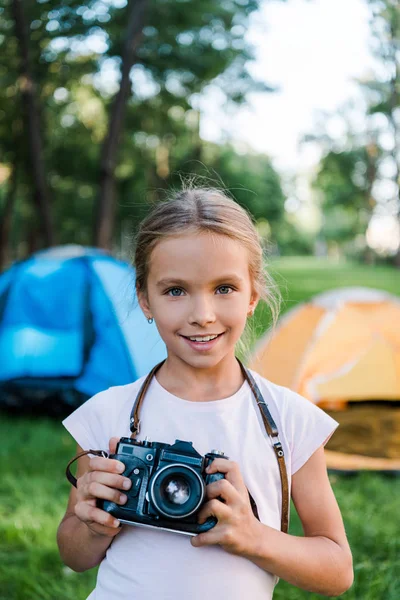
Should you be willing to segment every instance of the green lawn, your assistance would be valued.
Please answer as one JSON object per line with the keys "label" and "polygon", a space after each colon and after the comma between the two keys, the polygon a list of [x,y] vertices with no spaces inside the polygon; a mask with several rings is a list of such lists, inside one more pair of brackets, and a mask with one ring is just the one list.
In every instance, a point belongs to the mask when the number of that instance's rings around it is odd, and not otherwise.
{"label": "green lawn", "polygon": [[[64,476],[65,465],[75,451],[75,444],[57,421],[41,418],[19,418],[0,413],[0,434],[2,442],[0,452],[0,600],[84,600],[94,585],[95,571],[77,575],[61,564],[56,547],[55,536],[58,523],[65,509],[69,486]],[[400,493],[400,479],[393,479],[375,474],[364,474],[351,478],[331,476],[332,485],[341,508],[354,558],[355,582],[352,589],[343,596],[347,600],[398,600],[400,596],[400,524],[398,508]],[[316,293],[335,287],[352,286],[364,286],[385,289],[400,296],[400,273],[390,268],[366,267],[348,264],[332,264],[324,260],[298,258],[277,260],[272,263],[271,270],[282,288],[286,309]],[[296,600],[322,597],[295,589],[281,581],[273,598],[279,600]],[[292,510],[291,533],[300,534],[301,527],[296,516]],[[257,319],[263,320],[262,310],[258,310]]]}

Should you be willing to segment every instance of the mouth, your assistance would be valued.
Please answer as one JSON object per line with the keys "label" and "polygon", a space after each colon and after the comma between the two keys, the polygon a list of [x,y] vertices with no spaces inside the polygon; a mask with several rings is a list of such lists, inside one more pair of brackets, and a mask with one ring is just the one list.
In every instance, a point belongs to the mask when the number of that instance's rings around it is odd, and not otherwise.
{"label": "mouth", "polygon": [[181,336],[185,341],[193,350],[200,351],[204,351],[211,350],[218,341],[224,334],[226,332],[223,332],[219,334],[213,334],[193,336]]}
{"label": "mouth", "polygon": [[209,342],[221,336],[225,332],[221,332],[223,333],[217,334],[200,335],[194,336],[185,336],[183,335],[181,336],[188,340],[193,342],[204,343]]}

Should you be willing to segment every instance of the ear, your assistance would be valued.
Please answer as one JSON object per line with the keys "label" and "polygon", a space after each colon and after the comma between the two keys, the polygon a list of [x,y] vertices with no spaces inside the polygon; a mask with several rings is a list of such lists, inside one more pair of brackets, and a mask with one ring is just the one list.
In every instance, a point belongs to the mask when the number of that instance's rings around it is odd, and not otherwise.
{"label": "ear", "polygon": [[250,300],[248,310],[248,314],[253,314],[257,306],[260,299],[260,294],[253,290]]}
{"label": "ear", "polygon": [[139,304],[143,313],[147,319],[151,316],[151,311],[149,305],[147,294],[147,293],[143,291],[137,286],[136,288],[136,292]]}

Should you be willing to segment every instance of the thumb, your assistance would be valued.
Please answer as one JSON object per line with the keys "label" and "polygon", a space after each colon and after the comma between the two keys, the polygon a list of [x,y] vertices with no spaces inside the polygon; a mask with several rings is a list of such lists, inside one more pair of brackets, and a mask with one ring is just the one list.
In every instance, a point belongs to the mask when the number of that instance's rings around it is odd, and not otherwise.
{"label": "thumb", "polygon": [[115,454],[116,452],[116,448],[119,441],[119,438],[117,437],[112,437],[109,442],[109,450],[110,454]]}

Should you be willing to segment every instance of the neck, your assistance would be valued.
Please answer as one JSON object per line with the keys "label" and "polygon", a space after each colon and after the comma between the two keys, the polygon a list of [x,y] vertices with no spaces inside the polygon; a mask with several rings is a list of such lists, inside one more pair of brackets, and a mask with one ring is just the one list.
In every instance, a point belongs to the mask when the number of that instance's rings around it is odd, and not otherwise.
{"label": "neck", "polygon": [[233,353],[232,356],[226,356],[217,364],[209,368],[204,368],[194,367],[174,356],[169,356],[156,375],[158,382],[169,392],[181,398],[193,401],[210,401],[222,399],[230,396],[236,393],[245,381],[239,363]]}

